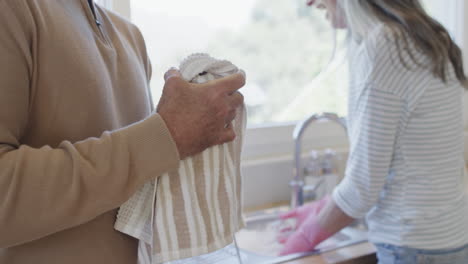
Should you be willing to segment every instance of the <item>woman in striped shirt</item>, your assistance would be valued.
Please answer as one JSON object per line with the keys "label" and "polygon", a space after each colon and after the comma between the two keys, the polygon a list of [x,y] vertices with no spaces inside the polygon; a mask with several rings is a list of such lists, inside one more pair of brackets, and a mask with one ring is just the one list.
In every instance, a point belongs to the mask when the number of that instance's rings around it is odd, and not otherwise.
{"label": "woman in striped shirt", "polygon": [[319,243],[357,219],[366,217],[369,227],[369,239],[376,245],[379,262],[383,264],[435,263],[468,264],[468,208],[464,170],[463,143],[463,97],[466,80],[463,68],[461,52],[444,28],[424,11],[419,0],[324,0],[317,4],[315,0],[309,0],[308,4],[327,9],[327,16],[335,28],[347,28],[349,32],[350,83],[349,92],[348,127],[350,149],[346,174],[329,199],[307,205],[286,214],[283,218],[295,217],[299,220],[296,231],[286,239],[282,255],[311,250]]}

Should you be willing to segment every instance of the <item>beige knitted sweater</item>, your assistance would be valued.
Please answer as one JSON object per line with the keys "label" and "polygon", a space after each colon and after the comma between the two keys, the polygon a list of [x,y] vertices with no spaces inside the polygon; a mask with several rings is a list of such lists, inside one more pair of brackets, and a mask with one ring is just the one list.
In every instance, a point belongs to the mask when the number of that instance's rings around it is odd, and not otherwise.
{"label": "beige knitted sweater", "polygon": [[137,240],[113,229],[117,208],[134,194],[142,185],[155,177],[178,167],[179,159],[176,147],[162,119],[156,114],[151,115],[149,88],[150,69],[143,39],[137,28],[120,17],[98,7],[96,13],[101,26],[97,26],[87,0],[0,0],[0,264],[137,264]]}

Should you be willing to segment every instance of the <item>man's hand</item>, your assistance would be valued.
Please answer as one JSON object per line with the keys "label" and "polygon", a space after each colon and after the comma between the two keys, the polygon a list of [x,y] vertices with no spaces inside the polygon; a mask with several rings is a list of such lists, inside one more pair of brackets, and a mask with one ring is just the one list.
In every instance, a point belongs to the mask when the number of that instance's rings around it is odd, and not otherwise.
{"label": "man's hand", "polygon": [[245,85],[245,76],[241,73],[215,80],[202,84],[193,84],[183,80],[179,72],[175,69],[171,69],[165,75],[165,83],[162,95],[157,108],[157,112],[164,120],[177,146],[179,153],[181,159],[194,155],[212,146],[222,144],[234,140],[236,136],[231,124],[235,118],[237,108],[243,104],[243,96],[237,91]]}

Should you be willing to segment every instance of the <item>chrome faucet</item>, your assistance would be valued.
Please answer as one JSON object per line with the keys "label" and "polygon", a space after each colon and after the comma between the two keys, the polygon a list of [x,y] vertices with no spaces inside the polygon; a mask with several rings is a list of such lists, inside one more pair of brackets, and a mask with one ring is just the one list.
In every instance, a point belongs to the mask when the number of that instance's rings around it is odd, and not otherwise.
{"label": "chrome faucet", "polygon": [[304,171],[301,165],[302,141],[302,137],[307,127],[311,124],[317,121],[323,120],[336,122],[343,127],[347,131],[346,119],[344,117],[340,117],[336,114],[332,113],[324,113],[320,115],[316,114],[311,116],[297,124],[295,128],[293,133],[294,145],[294,166],[293,175],[294,177],[292,181],[290,181],[290,185],[292,189],[291,201],[290,208],[295,208],[303,205],[304,201],[304,189],[308,186],[305,186],[304,175]]}

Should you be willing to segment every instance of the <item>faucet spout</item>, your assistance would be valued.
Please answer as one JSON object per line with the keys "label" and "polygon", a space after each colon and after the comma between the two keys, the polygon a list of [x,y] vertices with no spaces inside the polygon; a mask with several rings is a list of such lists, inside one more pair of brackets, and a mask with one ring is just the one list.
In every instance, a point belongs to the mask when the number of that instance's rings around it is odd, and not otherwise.
{"label": "faucet spout", "polygon": [[296,208],[304,204],[304,199],[304,173],[301,164],[302,142],[302,137],[308,126],[317,121],[321,121],[322,120],[335,122],[342,126],[345,131],[347,130],[346,120],[344,117],[340,117],[334,113],[324,113],[322,114],[315,114],[305,119],[296,125],[293,133],[294,147],[294,159],[293,180],[289,182],[292,189],[290,206],[292,208]]}

